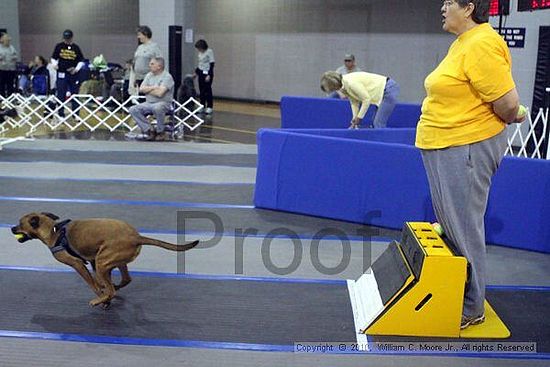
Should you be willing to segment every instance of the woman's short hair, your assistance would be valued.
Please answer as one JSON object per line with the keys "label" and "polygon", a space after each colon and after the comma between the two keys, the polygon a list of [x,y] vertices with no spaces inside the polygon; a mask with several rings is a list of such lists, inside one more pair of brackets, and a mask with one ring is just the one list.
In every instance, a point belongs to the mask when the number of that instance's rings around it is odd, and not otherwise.
{"label": "woman's short hair", "polygon": [[202,50],[207,50],[208,48],[208,43],[203,39],[201,39],[197,41],[194,46],[195,46],[195,48]]}
{"label": "woman's short hair", "polygon": [[39,55],[36,56],[44,66],[47,65],[47,61],[46,60],[43,56]]}
{"label": "woman's short hair", "polygon": [[151,37],[152,39],[152,33],[151,29],[147,26],[139,26],[136,32],[139,33],[143,34],[145,36],[150,39]]}
{"label": "woman's short hair", "polygon": [[489,12],[490,0],[455,0],[461,8],[466,7],[471,2],[474,6],[474,10],[471,15],[474,22],[478,24],[487,23],[489,18]]}
{"label": "woman's short hair", "polygon": [[338,90],[342,88],[342,76],[340,73],[333,71],[328,71],[323,73],[321,78],[320,85],[322,92],[329,93]]}

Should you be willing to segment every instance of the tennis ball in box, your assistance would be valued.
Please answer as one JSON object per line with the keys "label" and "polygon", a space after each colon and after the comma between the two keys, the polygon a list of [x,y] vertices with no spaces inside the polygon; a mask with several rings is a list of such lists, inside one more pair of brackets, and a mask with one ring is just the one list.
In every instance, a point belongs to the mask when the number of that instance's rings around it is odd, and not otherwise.
{"label": "tennis ball in box", "polygon": [[527,115],[527,109],[524,105],[520,105],[518,111],[517,116],[518,118],[522,118]]}
{"label": "tennis ball in box", "polygon": [[442,227],[439,223],[435,222],[436,223],[432,223],[432,226],[435,232],[440,236],[442,236],[444,233],[444,231]]}

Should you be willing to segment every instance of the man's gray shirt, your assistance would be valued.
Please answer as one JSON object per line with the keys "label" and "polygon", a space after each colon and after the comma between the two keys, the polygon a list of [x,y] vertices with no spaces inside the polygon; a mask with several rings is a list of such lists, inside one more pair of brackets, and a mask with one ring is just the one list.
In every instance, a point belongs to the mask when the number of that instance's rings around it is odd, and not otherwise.
{"label": "man's gray shirt", "polygon": [[151,94],[150,93],[146,94],[146,102],[153,103],[162,102],[166,102],[170,103],[173,98],[174,85],[174,81],[171,75],[165,70],[160,73],[156,75],[150,72],[146,75],[142,85],[147,86],[162,86],[166,87],[167,91],[161,98],[157,97]]}

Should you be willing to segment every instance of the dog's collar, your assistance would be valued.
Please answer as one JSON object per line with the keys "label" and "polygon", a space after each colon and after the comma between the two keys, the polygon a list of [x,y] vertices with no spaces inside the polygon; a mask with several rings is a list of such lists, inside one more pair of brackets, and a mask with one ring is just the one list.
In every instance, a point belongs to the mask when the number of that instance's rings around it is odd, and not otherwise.
{"label": "dog's collar", "polygon": [[54,232],[57,232],[63,229],[70,221],[72,220],[68,219],[66,220],[65,220],[55,224],[53,228]]}
{"label": "dog's collar", "polygon": [[53,229],[55,233],[59,232],[58,237],[54,246],[50,248],[51,253],[55,254],[62,251],[67,251],[71,255],[80,259],[86,264],[89,262],[79,254],[70,246],[69,241],[66,235],[66,225],[72,220],[68,219],[54,225]]}

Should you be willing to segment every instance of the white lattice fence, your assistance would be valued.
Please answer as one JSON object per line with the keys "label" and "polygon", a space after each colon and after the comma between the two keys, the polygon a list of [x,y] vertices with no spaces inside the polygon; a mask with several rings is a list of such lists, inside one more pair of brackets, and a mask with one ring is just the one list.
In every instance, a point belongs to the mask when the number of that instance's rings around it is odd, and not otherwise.
{"label": "white lattice fence", "polygon": [[[550,144],[547,148],[547,152],[543,152],[543,145],[547,132],[549,109],[540,108],[534,120],[532,119],[529,111],[528,111],[526,121],[521,124],[515,124],[511,129],[508,140],[508,146],[506,154],[519,157],[536,158],[543,158],[550,159]],[[529,146],[534,149],[529,153]],[[528,125],[524,127],[525,123]]]}
{"label": "white lattice fence", "polygon": [[[112,97],[105,100],[89,95],[81,94],[73,95],[65,101],[61,101],[53,95],[45,97],[32,95],[27,97],[18,94],[14,94],[7,98],[0,97],[1,108],[16,108],[18,112],[18,118],[7,118],[4,124],[0,125],[0,134],[4,134],[10,129],[24,129],[26,135],[30,135],[39,128],[45,128],[49,130],[54,130],[65,126],[69,131],[82,130],[94,131],[98,129],[106,129],[112,132],[121,129],[131,132],[139,128],[128,113],[128,108],[134,104],[138,103],[145,97],[137,96],[131,96],[127,101],[121,102]],[[195,98],[191,98],[180,104],[177,100],[172,102],[176,130],[181,131],[186,128],[193,131],[205,121],[198,115],[203,106]],[[63,109],[66,115],[62,118],[59,112]],[[76,109],[70,108],[74,102]]]}

